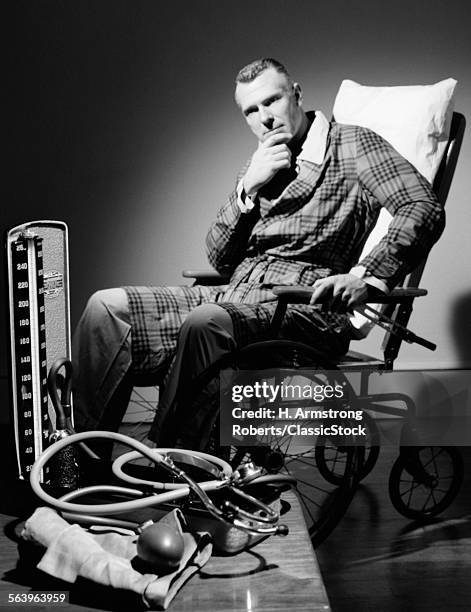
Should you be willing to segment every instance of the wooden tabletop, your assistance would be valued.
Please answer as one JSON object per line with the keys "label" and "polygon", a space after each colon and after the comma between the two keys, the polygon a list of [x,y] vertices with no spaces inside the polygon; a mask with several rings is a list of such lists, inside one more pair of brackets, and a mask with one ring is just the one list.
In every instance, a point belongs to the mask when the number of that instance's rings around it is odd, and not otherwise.
{"label": "wooden tabletop", "polygon": [[[231,556],[213,556],[199,573],[194,576],[182,588],[168,608],[170,612],[210,611],[271,612],[287,612],[328,611],[330,608],[316,558],[309,539],[299,502],[294,493],[289,492],[282,494],[288,509],[282,520],[289,528],[289,535],[285,537],[273,536],[259,543],[250,550]],[[134,594],[97,586],[87,581],[80,581],[73,585],[53,579],[35,569],[33,560],[19,557],[17,544],[13,538],[16,521],[14,516],[3,513],[0,517],[2,532],[0,536],[1,553],[0,610],[32,610],[39,612],[56,608],[62,612],[95,612],[101,610],[139,610],[143,607]],[[65,605],[19,604],[8,604],[8,593],[30,593],[37,590],[58,591],[68,591],[69,603]]]}

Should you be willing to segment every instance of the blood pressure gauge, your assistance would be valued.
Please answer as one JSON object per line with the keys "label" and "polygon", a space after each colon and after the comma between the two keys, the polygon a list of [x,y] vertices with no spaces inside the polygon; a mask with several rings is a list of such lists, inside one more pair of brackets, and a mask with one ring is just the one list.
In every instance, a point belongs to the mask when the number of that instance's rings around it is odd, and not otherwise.
{"label": "blood pressure gauge", "polygon": [[[64,223],[53,221],[38,221],[19,226],[9,231],[7,237],[7,249],[11,350],[11,378],[13,413],[13,421],[19,478],[27,479],[35,461],[48,444],[49,435],[54,427],[54,414],[47,392],[47,375],[50,365],[59,357],[70,357],[70,310],[69,306],[67,228]],[[47,472],[42,476],[47,480]]]}

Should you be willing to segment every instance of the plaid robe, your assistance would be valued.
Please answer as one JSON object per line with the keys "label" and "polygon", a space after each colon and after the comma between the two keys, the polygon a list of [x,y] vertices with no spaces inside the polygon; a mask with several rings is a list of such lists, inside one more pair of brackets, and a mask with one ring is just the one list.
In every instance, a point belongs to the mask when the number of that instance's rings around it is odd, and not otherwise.
{"label": "plaid robe", "polygon": [[[275,285],[312,284],[316,279],[349,271],[358,262],[370,273],[391,288],[423,258],[440,235],[444,226],[444,213],[428,182],[380,136],[364,128],[331,122],[324,160],[320,165],[298,157],[295,168],[280,172],[258,193],[258,205],[250,213],[242,213],[237,203],[237,190],[233,191],[209,231],[206,242],[209,261],[219,272],[230,275],[230,284],[223,287],[126,287],[131,311],[134,373],[141,374],[166,370],[175,349],[179,327],[189,312],[203,302],[217,302],[231,314],[238,345],[266,336],[275,304],[271,288]],[[383,205],[394,217],[386,235],[360,263],[358,257]],[[350,323],[345,315],[331,314],[326,317],[334,332],[346,331]],[[314,313],[316,306],[290,306],[287,322],[297,312],[305,314]],[[259,336],[254,338],[252,324],[254,319],[258,320]],[[245,167],[237,178],[236,186],[245,171]]]}

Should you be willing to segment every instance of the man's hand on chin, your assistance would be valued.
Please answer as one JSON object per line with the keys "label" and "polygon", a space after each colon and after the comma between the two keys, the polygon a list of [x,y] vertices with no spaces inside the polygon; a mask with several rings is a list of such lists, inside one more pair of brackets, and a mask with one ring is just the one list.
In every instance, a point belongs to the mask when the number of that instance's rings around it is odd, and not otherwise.
{"label": "man's hand on chin", "polygon": [[259,146],[253,155],[249,166],[243,180],[244,189],[247,195],[251,196],[257,193],[265,184],[269,182],[278,171],[282,169],[289,169],[291,164],[291,152],[287,144],[292,138],[291,134],[284,132],[277,132],[259,144]]}
{"label": "man's hand on chin", "polygon": [[326,310],[341,312],[345,312],[352,311],[354,306],[362,302],[371,295],[372,290],[381,293],[353,274],[342,274],[334,275],[321,279],[316,280],[313,285],[314,291],[310,300],[310,304],[322,303]]}

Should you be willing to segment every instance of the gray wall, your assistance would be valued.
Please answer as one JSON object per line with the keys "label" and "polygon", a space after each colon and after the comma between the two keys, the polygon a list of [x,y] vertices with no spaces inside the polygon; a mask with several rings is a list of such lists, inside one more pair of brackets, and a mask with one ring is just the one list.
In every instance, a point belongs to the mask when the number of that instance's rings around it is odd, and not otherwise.
{"label": "gray wall", "polygon": [[[398,0],[392,4],[375,0],[315,2],[308,0],[233,1],[211,0],[161,2],[136,0],[84,1],[45,0],[15,3],[17,13],[10,50],[13,103],[11,192],[2,211],[2,230],[27,220],[52,218],[65,221],[70,227],[72,317],[75,323],[90,293],[100,288],[124,284],[179,284],[181,268],[206,266],[203,242],[207,227],[233,185],[235,173],[255,144],[233,102],[233,76],[239,67],[262,54],[281,58],[304,87],[305,107],[322,109],[329,117],[337,89],[343,77],[378,85],[432,83],[453,75],[459,82],[455,108],[471,118],[469,11],[467,2]],[[470,321],[471,317],[469,214],[471,127],[467,132],[448,207],[448,227],[430,258],[423,282],[431,295],[418,303],[411,322],[414,331],[440,344],[436,354],[408,345],[401,358],[402,367],[469,367],[471,363]],[[1,374],[6,372],[5,349],[2,349]],[[363,348],[376,351],[369,339]]]}

